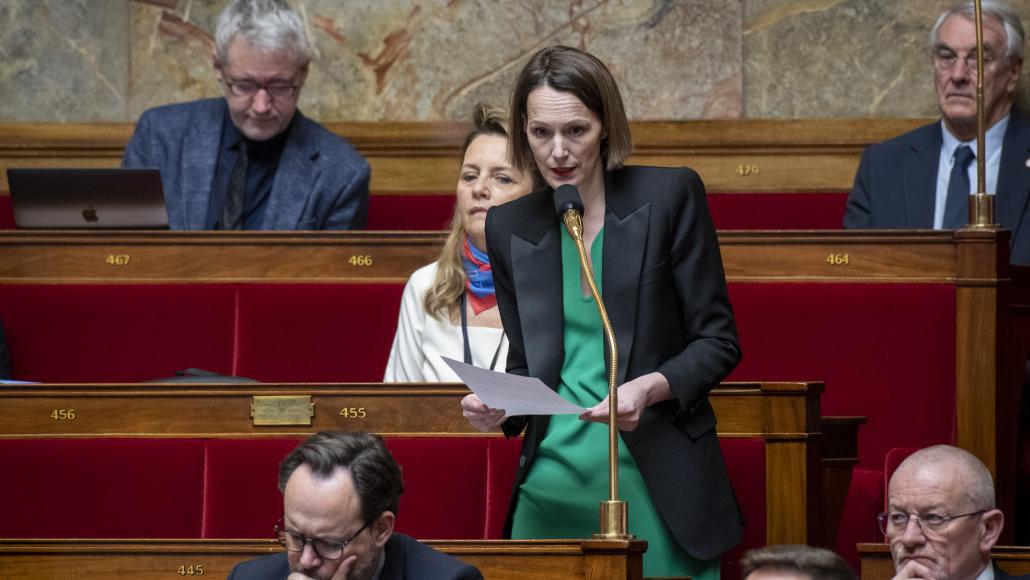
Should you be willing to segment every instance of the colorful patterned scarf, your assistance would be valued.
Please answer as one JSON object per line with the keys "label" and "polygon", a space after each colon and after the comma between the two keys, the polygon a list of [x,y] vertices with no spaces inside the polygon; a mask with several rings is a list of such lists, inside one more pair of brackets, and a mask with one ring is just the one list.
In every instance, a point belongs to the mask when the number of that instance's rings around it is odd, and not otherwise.
{"label": "colorful patterned scarf", "polygon": [[470,243],[467,236],[463,245],[462,258],[467,280],[467,297],[476,315],[483,311],[496,306],[496,298],[491,267],[487,253],[480,250]]}

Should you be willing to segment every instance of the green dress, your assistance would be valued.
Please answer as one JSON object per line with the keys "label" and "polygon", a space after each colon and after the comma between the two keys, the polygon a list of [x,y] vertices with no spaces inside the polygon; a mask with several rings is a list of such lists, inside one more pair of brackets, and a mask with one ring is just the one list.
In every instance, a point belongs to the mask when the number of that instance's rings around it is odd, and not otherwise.
{"label": "green dress", "polygon": [[[599,503],[608,499],[608,425],[583,421],[575,415],[556,415],[551,418],[545,435],[536,453],[533,465],[520,486],[513,521],[512,538],[586,538],[599,531]],[[584,407],[594,406],[607,395],[603,329],[592,297],[584,297],[581,291],[579,262],[574,242],[562,228],[562,277],[564,320],[564,354],[558,393],[571,402]],[[694,559],[679,546],[654,506],[638,468],[623,441],[619,438],[619,496],[628,503],[630,533],[649,543],[644,558],[644,576],[689,576],[696,579],[719,579],[719,560],[701,561]],[[603,238],[603,229],[595,239],[590,250],[596,285],[600,288]]]}

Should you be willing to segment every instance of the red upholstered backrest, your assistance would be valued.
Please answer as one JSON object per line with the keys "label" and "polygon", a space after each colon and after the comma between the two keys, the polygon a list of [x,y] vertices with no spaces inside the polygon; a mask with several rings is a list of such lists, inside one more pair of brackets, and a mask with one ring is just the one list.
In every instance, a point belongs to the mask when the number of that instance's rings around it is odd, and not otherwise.
{"label": "red upholstered backrest", "polygon": [[399,508],[396,530],[414,537],[426,539],[477,539],[485,537],[487,476],[487,439],[482,437],[458,438],[388,438],[387,444],[404,473],[405,489]]}
{"label": "red upholstered backrest", "polygon": [[[405,485],[399,508],[396,530],[422,539],[499,539],[512,486],[520,441],[486,437],[442,437],[387,437],[386,444],[402,469]],[[203,538],[258,538],[271,536],[273,523],[282,515],[282,497],[277,488],[278,464],[300,441],[295,438],[272,438],[268,439],[216,439],[207,441],[204,468],[204,497]]]}
{"label": "red upholstered backrest", "polygon": [[708,206],[716,228],[722,230],[841,230],[848,192],[832,192],[828,193],[711,193],[707,196]]}
{"label": "red upholstered backrest", "polygon": [[336,382],[381,381],[395,330],[403,284],[343,284],[224,284],[70,285],[20,284],[0,285],[0,313],[11,354],[14,379],[45,382],[133,382],[172,376],[176,371],[191,367],[267,381]]}
{"label": "red upholstered backrest", "polygon": [[0,537],[39,538],[115,537],[198,538],[201,530],[203,467],[203,440],[174,439],[34,439],[30,440],[0,440],[0,465],[5,465],[5,474],[0,480],[0,497],[4,498],[3,514],[0,518]]}
{"label": "red upholstered backrest", "polygon": [[863,468],[879,470],[888,450],[897,446],[922,446],[954,440],[955,404],[955,290],[951,284],[757,283],[731,282],[730,297],[735,311],[743,354],[742,361],[728,380],[749,381],[825,381],[826,388],[821,400],[822,415],[862,415],[869,419],[859,434],[859,452]]}
{"label": "red upholstered backrest", "polygon": [[[0,463],[9,466],[12,476],[0,480],[0,497],[10,498],[4,517],[0,519],[0,537],[61,537],[268,538],[282,511],[282,498],[277,488],[278,464],[301,440],[293,437],[233,439],[54,439],[0,440]],[[406,488],[398,511],[397,530],[422,539],[500,539],[522,441],[490,437],[389,437],[386,442],[403,471]],[[748,525],[739,552],[764,544],[766,515],[764,442],[758,438],[721,440],[729,474]]]}
{"label": "red upholstered backrest", "polygon": [[235,374],[263,381],[340,382],[381,381],[395,331],[403,284],[296,284],[242,285],[239,290],[239,325],[236,339],[238,350]]}
{"label": "red upholstered backrest", "polygon": [[884,494],[883,473],[878,470],[855,469],[852,473],[851,481],[837,532],[837,542],[835,551],[843,557],[856,571],[860,570],[860,559],[857,549],[857,543],[872,543],[884,541],[875,518],[883,510]]}
{"label": "red upholstered backrest", "polygon": [[[456,195],[452,192],[436,194],[376,194],[370,196],[368,221],[366,229],[373,230],[444,230],[449,228],[456,199]],[[455,183],[457,183],[457,174],[455,174]]]}
{"label": "red upholstered backrest", "polygon": [[[820,230],[841,229],[848,192],[829,192],[807,193],[776,192],[772,193],[709,193],[708,206],[717,228],[730,230],[749,229],[809,229]],[[449,225],[455,201],[455,194],[448,192],[435,193],[398,194],[378,193],[370,196],[368,220],[366,226],[367,230],[445,230]],[[14,229],[14,218],[9,195],[0,194],[0,229]]]}
{"label": "red upholstered backrest", "polygon": [[903,461],[922,447],[897,447],[889,450],[886,455],[884,462],[883,481],[883,489],[885,490],[884,499],[882,506],[885,512],[887,506],[887,500],[886,493],[889,489],[890,480],[894,473]]}
{"label": "red upholstered backrest", "polygon": [[503,531],[507,510],[512,493],[521,450],[522,440],[521,438],[493,438],[488,441],[487,462],[485,538],[490,539],[502,539]]}
{"label": "red upholstered backrest", "polygon": [[283,500],[278,488],[279,463],[295,448],[302,439],[285,437],[265,439],[215,439],[206,441],[203,473],[204,503],[201,538],[273,538],[273,527],[283,511]]}
{"label": "red upholstered backrest", "polygon": [[739,578],[739,561],[745,551],[766,545],[766,523],[768,515],[766,510],[765,443],[762,438],[719,438],[720,445],[732,486],[745,521],[744,535],[741,542],[722,557],[722,576],[726,578]]}
{"label": "red upholstered backrest", "polygon": [[196,367],[227,374],[231,369],[235,307],[234,287],[225,285],[0,285],[0,313],[10,350],[14,377],[23,380],[50,382],[132,382],[170,376],[177,370]]}
{"label": "red upholstered backrest", "polygon": [[[733,230],[752,229],[831,230],[841,229],[848,195],[846,191],[833,192],[777,192],[709,193],[708,206],[717,229]],[[370,196],[367,230],[444,230],[449,226],[456,196],[449,192],[436,193],[392,194],[381,193]]]}
{"label": "red upholstered backrest", "polygon": [[0,229],[12,229],[15,227],[13,213],[13,209],[10,196],[4,193],[0,195]]}

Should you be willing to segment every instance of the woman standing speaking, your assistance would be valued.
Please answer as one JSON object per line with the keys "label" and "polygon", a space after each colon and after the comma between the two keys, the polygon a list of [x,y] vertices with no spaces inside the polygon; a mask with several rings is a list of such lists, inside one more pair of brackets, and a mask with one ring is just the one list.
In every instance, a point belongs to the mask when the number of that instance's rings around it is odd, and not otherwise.
{"label": "woman standing speaking", "polygon": [[644,559],[644,575],[719,578],[719,556],[741,540],[742,521],[720,452],[714,413],[706,394],[738,364],[740,351],[716,236],[706,205],[704,185],[694,170],[623,166],[632,149],[629,126],[615,79],[599,59],[580,50],[561,46],[542,49],[530,59],[516,83],[511,100],[510,149],[515,169],[538,171],[547,186],[515,201],[490,209],[486,229],[500,314],[510,341],[507,372],[536,377],[567,399],[589,409],[580,416],[507,417],[470,394],[462,402],[464,414],[475,427],[485,431],[501,426],[507,436],[526,432],[506,528],[513,538],[583,538],[598,530],[598,503],[607,497],[607,393],[606,352],[600,318],[581,273],[574,242],[560,224],[552,197],[555,189],[568,183],[578,188],[583,204],[584,239],[596,281],[607,307],[618,345],[620,495],[629,505],[629,532],[650,543]]}

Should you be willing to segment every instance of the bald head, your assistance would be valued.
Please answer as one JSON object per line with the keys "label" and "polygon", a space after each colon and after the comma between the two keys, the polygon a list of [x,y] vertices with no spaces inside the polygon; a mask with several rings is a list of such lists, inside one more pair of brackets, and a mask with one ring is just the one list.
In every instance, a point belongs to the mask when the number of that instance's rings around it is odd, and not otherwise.
{"label": "bald head", "polygon": [[984,464],[971,454],[955,447],[940,445],[918,451],[907,458],[892,475],[888,491],[888,513],[884,515],[884,530],[891,548],[896,569],[900,577],[975,579],[990,563],[991,548],[996,544],[1004,524],[1004,517],[1001,511],[994,508],[995,498],[991,476]]}
{"label": "bald head", "polygon": [[968,451],[948,445],[937,445],[916,451],[901,463],[891,478],[890,486],[893,490],[896,480],[914,478],[940,483],[951,482],[948,486],[957,493],[975,509],[989,510],[995,508],[995,494],[992,476],[987,468],[978,458]]}

